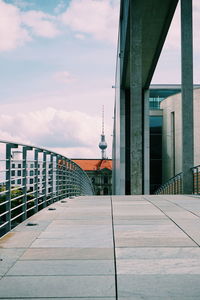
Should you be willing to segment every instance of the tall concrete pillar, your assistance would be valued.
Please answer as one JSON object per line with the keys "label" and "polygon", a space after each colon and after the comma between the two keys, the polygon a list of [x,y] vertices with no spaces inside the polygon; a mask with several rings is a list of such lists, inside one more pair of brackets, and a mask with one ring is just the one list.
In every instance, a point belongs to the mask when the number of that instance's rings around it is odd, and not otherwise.
{"label": "tall concrete pillar", "polygon": [[144,126],[143,144],[144,150],[144,170],[143,168],[144,174],[143,173],[144,178],[144,194],[149,194],[150,192],[150,150],[150,139],[149,120],[149,90],[145,90],[144,93],[144,107],[143,105],[144,111],[144,122],[143,120]]}
{"label": "tall concrete pillar", "polygon": [[131,194],[143,194],[143,139],[142,137],[143,133],[142,98],[143,100],[142,89],[142,25],[142,19],[140,14],[140,10],[138,1],[130,1],[130,190]]}
{"label": "tall concrete pillar", "polygon": [[181,54],[182,76],[182,161],[183,183],[183,194],[192,194],[193,190],[193,178],[191,169],[194,165],[194,152],[193,129],[193,52],[192,15],[192,0],[181,0]]}
{"label": "tall concrete pillar", "polygon": [[121,88],[120,95],[120,194],[123,195],[125,194],[125,91],[122,89]]}

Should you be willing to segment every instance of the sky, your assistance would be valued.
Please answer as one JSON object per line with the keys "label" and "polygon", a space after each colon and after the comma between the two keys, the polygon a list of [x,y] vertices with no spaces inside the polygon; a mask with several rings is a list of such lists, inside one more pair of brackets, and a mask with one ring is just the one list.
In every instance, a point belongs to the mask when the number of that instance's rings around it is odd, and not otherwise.
{"label": "sky", "polygon": [[[102,107],[104,104],[105,116],[105,133],[108,144],[107,155],[111,158],[114,103],[115,68],[117,44],[119,9],[119,0],[0,0],[0,124],[0,139],[30,144],[50,149],[71,158],[100,158],[101,154],[98,145],[100,140]],[[180,83],[180,19],[178,9],[176,14],[156,70],[152,83]],[[200,83],[200,59],[199,52],[200,44],[198,32],[200,16],[200,5],[199,0],[193,0],[194,6],[194,82]]]}

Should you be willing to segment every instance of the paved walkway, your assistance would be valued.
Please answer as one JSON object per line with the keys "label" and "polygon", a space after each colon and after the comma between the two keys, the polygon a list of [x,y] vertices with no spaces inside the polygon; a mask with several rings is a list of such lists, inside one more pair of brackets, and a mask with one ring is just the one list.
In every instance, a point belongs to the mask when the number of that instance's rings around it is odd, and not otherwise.
{"label": "paved walkway", "polygon": [[[200,299],[200,198],[187,196],[132,196],[98,197],[81,197],[59,202],[52,205],[55,210],[46,208],[17,227],[0,240],[0,299],[39,299],[102,300],[167,299]],[[34,226],[25,226],[30,222],[38,224]]]}

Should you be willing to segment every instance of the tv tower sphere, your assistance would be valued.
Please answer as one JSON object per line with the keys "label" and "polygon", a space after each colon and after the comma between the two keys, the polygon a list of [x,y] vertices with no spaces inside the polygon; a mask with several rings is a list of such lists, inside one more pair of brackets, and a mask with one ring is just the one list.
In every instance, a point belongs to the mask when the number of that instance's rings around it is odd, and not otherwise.
{"label": "tv tower sphere", "polygon": [[105,150],[107,148],[107,144],[105,140],[105,135],[101,135],[101,142],[99,143],[99,147],[101,150]]}

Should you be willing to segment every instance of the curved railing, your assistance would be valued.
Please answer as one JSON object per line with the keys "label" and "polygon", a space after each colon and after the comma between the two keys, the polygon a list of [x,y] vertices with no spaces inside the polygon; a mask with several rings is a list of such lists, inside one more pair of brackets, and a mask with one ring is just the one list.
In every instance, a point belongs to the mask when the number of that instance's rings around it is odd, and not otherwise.
{"label": "curved railing", "polygon": [[170,178],[166,183],[162,185],[156,190],[155,194],[159,195],[160,194],[182,194],[183,189],[182,188],[182,173],[180,173],[175,176],[175,177]]}
{"label": "curved railing", "polygon": [[11,230],[11,229],[24,220],[41,209],[59,200],[69,197],[83,195],[93,195],[93,186],[87,174],[74,162],[62,155],[49,150],[28,145],[4,141],[0,141],[0,236]]}

